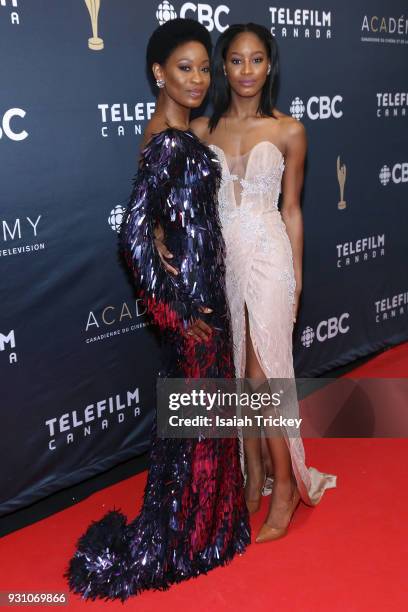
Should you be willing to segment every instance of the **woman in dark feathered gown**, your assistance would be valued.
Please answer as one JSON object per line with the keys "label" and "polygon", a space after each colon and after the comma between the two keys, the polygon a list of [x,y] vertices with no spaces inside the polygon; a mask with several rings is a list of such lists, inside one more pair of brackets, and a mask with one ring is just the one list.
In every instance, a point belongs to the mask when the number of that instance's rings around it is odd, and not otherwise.
{"label": "woman in dark feathered gown", "polygon": [[[193,378],[229,378],[234,376],[232,334],[225,290],[224,247],[217,210],[217,191],[220,179],[220,167],[215,155],[188,130],[190,109],[201,105],[209,84],[208,66],[211,44],[208,32],[196,21],[176,19],[153,32],[146,57],[160,88],[156,112],[146,133],[151,138],[142,153],[133,191],[123,228],[126,256],[150,315],[170,347],[171,357],[165,376]],[[146,589],[166,589],[172,584],[200,574],[230,561],[235,554],[243,552],[250,540],[248,517],[244,496],[237,438],[223,439],[161,439],[153,435],[150,463],[142,510],[130,524],[121,512],[112,509],[100,520],[92,523],[79,540],[77,549],[65,573],[71,590],[86,598],[125,599]],[[179,273],[175,277],[167,272],[154,245],[156,227],[161,227]]]}

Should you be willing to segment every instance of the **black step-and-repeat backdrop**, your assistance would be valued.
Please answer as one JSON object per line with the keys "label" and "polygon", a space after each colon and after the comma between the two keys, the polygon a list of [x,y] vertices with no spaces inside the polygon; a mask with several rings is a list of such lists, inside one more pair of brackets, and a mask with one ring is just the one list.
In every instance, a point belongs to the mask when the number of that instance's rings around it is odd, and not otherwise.
{"label": "black step-and-repeat backdrop", "polygon": [[146,323],[143,308],[119,263],[116,234],[131,187],[141,134],[154,109],[154,97],[145,79],[144,52],[148,36],[158,24],[177,16],[195,18],[210,30],[214,39],[232,23],[254,20],[272,29],[280,46],[282,76],[278,108],[306,124],[309,144],[304,200],[305,240],[304,294],[295,337],[295,360],[298,376],[312,376],[408,338],[408,303],[407,254],[408,187],[408,17],[404,0],[357,0],[351,4],[332,0],[272,4],[265,0],[211,2],[112,0],[0,0],[0,237],[1,319],[0,323],[1,427],[0,514],[4,514],[110,467],[148,448],[158,356],[157,341]]}

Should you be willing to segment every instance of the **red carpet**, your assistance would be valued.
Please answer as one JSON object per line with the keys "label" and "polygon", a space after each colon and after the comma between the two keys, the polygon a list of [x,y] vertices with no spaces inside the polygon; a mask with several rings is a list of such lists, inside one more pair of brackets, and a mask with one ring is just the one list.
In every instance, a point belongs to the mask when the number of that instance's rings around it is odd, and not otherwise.
{"label": "red carpet", "polygon": [[[268,544],[253,544],[243,556],[234,560],[228,567],[215,570],[204,576],[173,587],[167,592],[147,592],[126,602],[125,608],[144,612],[181,610],[208,611],[263,611],[348,612],[402,610],[407,608],[407,584],[405,563],[408,556],[408,527],[405,519],[408,495],[405,485],[407,478],[408,439],[306,439],[305,443],[308,464],[338,475],[338,488],[327,491],[321,503],[315,509],[300,505],[294,516],[288,535],[282,540]],[[0,591],[68,592],[62,576],[66,563],[74,550],[75,541],[88,524],[114,506],[119,507],[132,518],[136,515],[141,499],[146,474],[142,474],[101,491],[71,508],[3,538],[0,543]],[[382,354],[354,371],[351,376],[408,376],[408,343]],[[123,610],[121,602],[84,602],[70,593],[68,609]],[[259,529],[269,501],[266,497],[261,513],[257,514],[252,523],[254,534]]]}

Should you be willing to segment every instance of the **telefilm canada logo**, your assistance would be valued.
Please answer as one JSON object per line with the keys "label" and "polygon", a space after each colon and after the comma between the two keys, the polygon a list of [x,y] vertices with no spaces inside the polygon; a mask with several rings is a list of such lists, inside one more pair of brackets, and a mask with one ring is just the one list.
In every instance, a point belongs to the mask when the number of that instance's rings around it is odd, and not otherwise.
{"label": "telefilm canada logo", "polygon": [[350,314],[346,312],[337,316],[333,316],[319,322],[314,328],[309,325],[304,328],[300,338],[302,345],[306,348],[310,348],[315,340],[321,343],[331,340],[340,334],[347,334],[350,329],[349,318],[350,320]]}
{"label": "telefilm canada logo", "polygon": [[365,42],[383,44],[408,44],[408,19],[406,15],[373,15],[365,14],[362,19],[361,26],[361,42]]}
{"label": "telefilm canada logo", "polygon": [[374,302],[375,320],[376,323],[380,323],[394,319],[408,314],[408,290],[400,293],[384,297]]}
{"label": "telefilm canada logo", "polygon": [[377,101],[376,116],[379,118],[396,118],[408,116],[408,92],[380,92],[376,94]]}
{"label": "telefilm canada logo", "polygon": [[105,138],[113,136],[142,135],[144,130],[145,123],[150,120],[155,110],[155,101],[150,101],[144,102],[140,101],[132,104],[119,102],[111,104],[105,103],[101,103],[97,105],[101,123],[100,128],[101,136]]}
{"label": "telefilm canada logo", "polygon": [[5,354],[9,364],[17,363],[16,341],[15,338],[15,332],[12,328],[8,333],[4,333],[0,332],[0,352]]}
{"label": "telefilm canada logo", "polygon": [[109,304],[97,309],[90,310],[86,318],[84,329],[84,339],[86,344],[92,344],[131,332],[147,327],[149,323],[146,319],[146,309],[141,298],[137,298],[136,300],[128,302],[124,301],[118,304]]}
{"label": "telefilm canada logo", "polygon": [[363,237],[356,240],[342,243],[336,245],[336,264],[338,268],[350,267],[354,265],[369,261],[372,261],[385,256],[385,252],[386,238],[385,233]]}
{"label": "telefilm canada logo", "polygon": [[109,397],[96,400],[83,407],[71,411],[58,416],[53,416],[47,419],[44,424],[48,434],[48,449],[52,451],[62,444],[68,445],[101,432],[108,432],[113,427],[122,423],[131,418],[137,418],[141,417],[140,394],[138,386],[136,389],[127,390]]}
{"label": "telefilm canada logo", "polygon": [[165,0],[158,5],[156,12],[156,18],[161,26],[168,21],[177,18],[177,17],[195,19],[207,28],[208,31],[216,30],[221,33],[225,31],[229,26],[227,19],[230,9],[227,5],[223,4],[217,5],[215,4],[186,2],[182,4],[178,13],[173,4]]}
{"label": "telefilm canada logo", "polygon": [[17,142],[24,140],[28,137],[28,133],[25,128],[21,120],[25,118],[26,112],[23,108],[11,108],[7,110],[2,114],[0,112],[0,141],[2,138]]}
{"label": "telefilm canada logo", "polygon": [[40,237],[42,231],[43,223],[42,214],[22,217],[1,219],[0,249],[0,258],[18,255],[27,254],[31,255],[40,253],[44,251],[46,247],[46,243]]}
{"label": "telefilm canada logo", "polygon": [[343,101],[343,97],[340,94],[332,96],[323,95],[319,96],[312,96],[305,101],[301,98],[297,96],[291,100],[290,109],[290,115],[298,120],[307,118],[313,121],[317,120],[336,119],[340,119],[343,115],[342,105]]}
{"label": "telefilm canada logo", "polygon": [[381,168],[378,175],[379,180],[382,186],[386,186],[391,183],[398,185],[404,183],[408,183],[408,162],[398,162],[391,166],[384,164]]}
{"label": "telefilm canada logo", "polygon": [[20,25],[19,1],[21,5],[21,0],[0,0],[0,11],[2,8],[8,11],[10,22],[13,25]]}
{"label": "telefilm canada logo", "polygon": [[303,8],[299,9],[287,8],[272,6],[269,10],[271,21],[271,32],[275,37],[296,39],[299,38],[312,40],[321,39],[332,39],[333,12],[329,10]]}

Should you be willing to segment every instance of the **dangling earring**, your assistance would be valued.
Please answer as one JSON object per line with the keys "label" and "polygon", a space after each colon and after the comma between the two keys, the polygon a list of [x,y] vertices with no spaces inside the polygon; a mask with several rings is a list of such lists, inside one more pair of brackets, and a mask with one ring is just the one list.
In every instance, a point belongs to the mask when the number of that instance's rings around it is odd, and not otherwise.
{"label": "dangling earring", "polygon": [[165,82],[163,79],[158,79],[157,78],[156,83],[159,88],[164,88]]}
{"label": "dangling earring", "polygon": [[271,66],[269,63],[267,71],[267,75],[269,75],[271,72]]}
{"label": "dangling earring", "polygon": [[223,71],[225,76],[227,76],[227,72],[225,66],[223,66]]}

